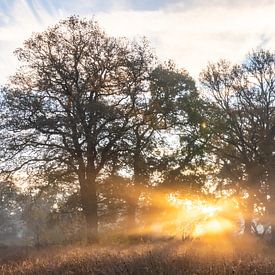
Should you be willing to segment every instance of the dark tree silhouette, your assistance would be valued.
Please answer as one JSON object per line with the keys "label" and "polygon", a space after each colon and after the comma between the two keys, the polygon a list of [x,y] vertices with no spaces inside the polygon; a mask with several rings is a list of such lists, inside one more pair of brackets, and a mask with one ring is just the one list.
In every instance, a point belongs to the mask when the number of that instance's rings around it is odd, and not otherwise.
{"label": "dark tree silhouette", "polygon": [[43,169],[60,171],[60,175],[66,176],[72,173],[76,176],[80,186],[80,193],[82,206],[87,222],[88,235],[92,238],[97,236],[98,231],[97,198],[97,178],[111,159],[119,152],[125,134],[131,129],[136,100],[143,97],[142,83],[147,79],[153,57],[144,41],[131,43],[125,39],[117,39],[106,35],[99,27],[95,21],[82,20],[77,17],[71,17],[40,33],[34,34],[16,53],[22,65],[18,71],[11,79],[11,84],[2,93],[2,118],[4,122],[2,134],[2,155],[4,162],[3,169],[7,174],[23,168],[30,169],[35,166],[34,172]]}
{"label": "dark tree silhouette", "polygon": [[[264,202],[272,216],[271,222],[274,227],[274,199],[268,200],[267,195],[270,195],[273,199],[275,195],[274,158],[275,97],[275,55],[267,51],[259,50],[248,55],[246,61],[241,65],[231,66],[227,61],[222,61],[216,64],[210,64],[202,74],[201,82],[209,92],[213,100],[213,112],[216,117],[215,129],[216,133],[216,141],[213,145],[218,157],[224,161],[224,171],[227,170],[227,176],[231,176],[235,184],[242,183],[244,188],[249,192],[248,205],[249,214],[251,219],[253,214],[254,204],[258,202]],[[251,232],[250,223],[247,221],[246,231]]]}

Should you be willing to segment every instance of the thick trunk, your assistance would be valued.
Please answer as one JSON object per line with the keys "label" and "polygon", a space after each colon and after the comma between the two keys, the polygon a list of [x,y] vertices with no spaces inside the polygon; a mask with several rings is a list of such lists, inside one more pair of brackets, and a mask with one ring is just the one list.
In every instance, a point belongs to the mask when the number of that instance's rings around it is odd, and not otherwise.
{"label": "thick trunk", "polygon": [[86,228],[87,238],[88,242],[93,242],[97,240],[98,236],[98,209],[97,200],[96,187],[95,178],[94,176],[90,176],[85,179],[84,178],[80,178],[80,186],[81,200],[84,216],[85,214],[86,222]]}

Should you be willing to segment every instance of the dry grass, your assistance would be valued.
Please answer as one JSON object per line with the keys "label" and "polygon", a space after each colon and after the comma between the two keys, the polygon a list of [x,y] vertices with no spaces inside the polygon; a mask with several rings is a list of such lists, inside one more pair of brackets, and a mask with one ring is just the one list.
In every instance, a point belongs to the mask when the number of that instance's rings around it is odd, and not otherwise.
{"label": "dry grass", "polygon": [[108,274],[220,274],[275,274],[275,262],[271,259],[274,257],[261,254],[249,253],[235,249],[222,254],[218,247],[211,247],[204,244],[183,244],[179,242],[167,242],[169,243],[151,244],[144,244],[128,246],[101,246],[97,245],[91,246],[52,247],[39,250],[25,250],[19,249],[2,251],[0,273],[3,274]]}

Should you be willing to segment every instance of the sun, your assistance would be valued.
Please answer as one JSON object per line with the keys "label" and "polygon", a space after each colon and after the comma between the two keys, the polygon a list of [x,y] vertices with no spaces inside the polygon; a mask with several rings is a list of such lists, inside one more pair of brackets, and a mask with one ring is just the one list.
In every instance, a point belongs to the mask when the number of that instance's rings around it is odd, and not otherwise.
{"label": "sun", "polygon": [[220,218],[213,218],[215,219],[210,219],[210,220],[200,224],[196,225],[193,234],[194,237],[203,237],[201,236],[207,237],[211,236],[224,235],[228,232],[231,232],[234,228],[232,222],[226,219]]}
{"label": "sun", "polygon": [[178,210],[175,214],[174,218],[177,224],[181,224],[185,235],[196,238],[206,237],[231,233],[235,231],[235,225],[232,219],[230,218],[234,212],[233,204],[229,202],[211,201],[205,199],[199,198],[192,198],[180,199],[173,194],[168,194],[168,202],[176,207]]}

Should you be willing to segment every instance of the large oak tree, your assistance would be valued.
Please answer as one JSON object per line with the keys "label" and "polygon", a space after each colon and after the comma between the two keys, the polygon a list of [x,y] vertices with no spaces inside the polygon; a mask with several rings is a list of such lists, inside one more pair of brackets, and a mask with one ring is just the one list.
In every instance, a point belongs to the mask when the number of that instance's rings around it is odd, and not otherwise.
{"label": "large oak tree", "polygon": [[74,175],[79,183],[82,208],[87,221],[89,237],[97,236],[98,228],[97,179],[104,170],[107,164],[118,154],[120,149],[125,147],[124,136],[133,126],[137,101],[146,99],[145,89],[149,72],[154,58],[145,42],[131,42],[106,35],[94,20],[83,20],[76,17],[71,17],[40,33],[33,34],[16,53],[21,64],[19,70],[11,79],[10,85],[2,91],[2,147],[1,155],[3,162],[1,167],[3,171],[9,173],[22,169],[29,172],[32,166],[36,168],[30,171],[49,170],[59,171],[60,176]]}

